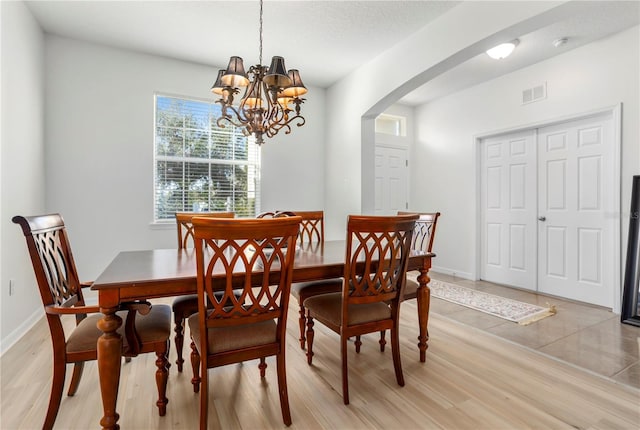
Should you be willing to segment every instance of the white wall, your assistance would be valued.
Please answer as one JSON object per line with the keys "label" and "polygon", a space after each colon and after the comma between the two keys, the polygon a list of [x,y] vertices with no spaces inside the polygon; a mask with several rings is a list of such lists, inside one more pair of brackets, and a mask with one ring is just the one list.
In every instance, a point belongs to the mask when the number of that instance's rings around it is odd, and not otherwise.
{"label": "white wall", "polygon": [[330,87],[327,92],[327,124],[325,163],[325,216],[327,224],[326,235],[328,239],[343,238],[347,215],[351,213],[373,213],[374,191],[374,142],[373,119],[400,98],[438,74],[476,55],[493,46],[502,38],[513,38],[554,21],[571,13],[572,8],[579,7],[579,2],[463,2],[404,41],[359,68]]}
{"label": "white wall", "polygon": [[305,97],[306,101],[302,106],[302,114],[306,119],[306,123],[301,127],[296,126],[296,122],[292,123],[292,132],[288,135],[284,134],[284,129],[273,141],[267,140],[262,149],[262,211],[287,210],[324,210],[324,173],[325,131],[325,89],[309,87],[309,91]]}
{"label": "white wall", "polygon": [[[621,191],[622,247],[621,255],[624,263],[628,227],[632,175],[640,173],[640,85],[639,49],[640,33],[638,26],[621,33],[554,57],[548,60],[438,100],[416,109],[416,141],[413,154],[414,163],[411,169],[412,201],[416,210],[438,210],[443,213],[438,226],[438,235],[434,248],[438,255],[434,262],[434,270],[455,273],[464,277],[473,277],[476,263],[476,151],[473,137],[496,131],[521,127],[607,107],[622,103],[622,187]],[[547,81],[547,99],[521,106],[521,91]]]}
{"label": "white wall", "polygon": [[[0,277],[1,281],[0,302],[0,351],[4,352],[35,320],[43,315],[42,306],[30,262],[23,233],[18,225],[11,223],[12,216],[42,213],[45,209],[45,177],[43,135],[44,111],[44,65],[43,61],[44,39],[42,32],[23,2],[1,2],[1,106],[0,187],[1,191],[0,204]],[[9,279],[15,280],[15,293],[9,297]]]}
{"label": "white wall", "polygon": [[[47,210],[64,214],[81,279],[94,279],[119,251],[125,250],[175,247],[175,228],[163,229],[150,227],[153,216],[153,132],[154,92],[213,99],[209,89],[217,72],[216,68],[131,52],[54,36],[46,36],[46,151],[47,181],[46,194]],[[266,209],[285,208],[302,209],[323,207],[323,158],[324,89],[309,88],[308,100],[303,106],[303,114],[308,117],[307,125],[292,132],[266,141],[263,147],[262,207]]]}

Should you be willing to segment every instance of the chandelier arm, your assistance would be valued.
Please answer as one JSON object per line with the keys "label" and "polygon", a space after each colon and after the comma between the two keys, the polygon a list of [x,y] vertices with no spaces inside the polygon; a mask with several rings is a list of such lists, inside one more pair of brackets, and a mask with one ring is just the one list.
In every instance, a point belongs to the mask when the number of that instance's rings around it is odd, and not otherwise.
{"label": "chandelier arm", "polygon": [[[226,128],[222,122],[223,120],[226,121],[232,125],[238,127],[245,127],[247,121],[246,117],[244,118],[238,110],[232,106],[226,105],[223,101],[219,100],[217,102],[222,104],[222,108],[221,115],[215,123],[222,128]],[[228,113],[227,114],[227,110],[231,110],[235,116],[238,120],[234,120],[234,116]]]}
{"label": "chandelier arm", "polygon": [[283,124],[278,127],[271,127],[265,130],[265,134],[270,138],[275,136],[282,128],[289,127],[285,125],[287,124]]}
{"label": "chandelier arm", "polygon": [[270,99],[269,104],[269,111],[267,119],[269,123],[273,123],[276,124],[282,122],[283,119],[285,119],[285,113],[278,103],[273,103]]}
{"label": "chandelier arm", "polygon": [[306,124],[306,118],[300,115],[296,115],[290,120],[292,121],[296,119],[300,120],[299,121],[296,125],[299,127],[300,127]]}
{"label": "chandelier arm", "polygon": [[268,124],[266,128],[269,129],[273,129],[278,130],[282,128],[286,123],[286,118],[282,115],[277,115],[283,111],[279,110],[274,109],[271,113],[267,123]]}
{"label": "chandelier arm", "polygon": [[286,134],[288,134],[292,131],[290,125],[293,121],[298,120],[297,126],[300,127],[306,123],[306,119],[300,115],[296,115],[283,122],[279,123],[274,123],[269,126],[266,130],[273,130],[273,135],[277,134],[282,128],[287,128]]}

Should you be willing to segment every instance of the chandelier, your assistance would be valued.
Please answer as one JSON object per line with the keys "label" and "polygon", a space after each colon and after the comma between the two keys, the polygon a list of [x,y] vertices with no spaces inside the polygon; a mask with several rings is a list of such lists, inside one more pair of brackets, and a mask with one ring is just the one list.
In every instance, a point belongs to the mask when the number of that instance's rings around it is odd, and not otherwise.
{"label": "chandelier", "polygon": [[[225,123],[240,127],[245,136],[254,135],[258,145],[264,144],[264,135],[270,138],[276,135],[280,130],[285,129],[286,134],[291,133],[291,123],[296,120],[298,128],[305,124],[305,118],[300,114],[301,106],[305,99],[300,97],[308,92],[300,77],[299,71],[295,69],[286,70],[283,57],[274,56],[269,67],[262,65],[263,37],[263,0],[260,0],[259,41],[259,64],[251,66],[247,74],[245,71],[242,58],[237,56],[232,56],[226,69],[218,71],[216,80],[211,89],[213,93],[222,96],[216,102],[221,104],[221,115],[217,121],[218,127],[225,128]],[[244,94],[238,104],[234,104],[235,96],[240,93],[244,87]]]}

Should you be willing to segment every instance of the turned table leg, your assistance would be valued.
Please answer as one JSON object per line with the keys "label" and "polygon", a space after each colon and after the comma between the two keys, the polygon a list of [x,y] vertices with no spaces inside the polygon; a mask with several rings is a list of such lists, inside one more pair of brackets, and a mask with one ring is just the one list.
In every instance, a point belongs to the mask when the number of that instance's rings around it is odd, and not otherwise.
{"label": "turned table leg", "polygon": [[122,320],[116,313],[117,307],[103,307],[101,302],[101,311],[105,316],[96,324],[103,334],[98,340],[97,347],[97,361],[99,374],[101,395],[103,404],[104,415],[100,422],[103,429],[120,429],[117,423],[119,416],[116,411],[116,407],[121,365],[122,338],[116,331],[122,324]]}
{"label": "turned table leg", "polygon": [[431,262],[429,256],[425,261],[423,268],[420,269],[420,274],[417,279],[419,283],[419,286],[417,292],[417,307],[419,323],[419,330],[418,345],[420,353],[420,362],[426,362],[426,351],[428,347],[428,341],[429,337],[428,330],[428,323],[430,304],[430,290],[428,286],[430,280],[428,273]]}

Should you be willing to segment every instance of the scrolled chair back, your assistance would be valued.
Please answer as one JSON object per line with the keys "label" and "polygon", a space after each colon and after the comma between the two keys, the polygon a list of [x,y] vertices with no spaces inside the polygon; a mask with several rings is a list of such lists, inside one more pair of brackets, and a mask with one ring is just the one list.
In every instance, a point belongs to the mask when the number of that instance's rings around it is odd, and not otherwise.
{"label": "scrolled chair back", "polygon": [[[195,229],[199,306],[208,305],[210,310],[206,313],[206,326],[211,327],[247,324],[277,318],[282,320],[287,308],[295,253],[295,245],[301,217],[287,217],[268,219],[220,219],[214,220],[194,217],[192,221]],[[222,285],[218,284],[213,274],[221,268],[227,273]],[[224,295],[215,295],[214,291],[219,291],[224,287]]]}
{"label": "scrolled chair back", "polygon": [[297,216],[301,217],[300,229],[298,239],[300,246],[305,246],[305,249],[312,250],[324,244],[324,213],[322,210],[316,211],[289,211],[279,210],[274,212],[266,212],[259,215],[258,217],[271,217],[275,218],[282,217]]}
{"label": "scrolled chair back", "polygon": [[24,234],[44,307],[51,305],[66,307],[85,304],[80,283],[62,216],[58,214],[50,214],[29,217],[17,216],[13,217],[12,221],[20,225]]}
{"label": "scrolled chair back", "polygon": [[423,213],[398,211],[398,215],[406,215],[415,214],[419,215],[419,219],[417,220],[413,236],[411,249],[422,251],[428,253],[432,252],[436,229],[438,219],[441,214],[440,212],[428,212]]}
{"label": "scrolled chair back", "polygon": [[235,218],[235,212],[176,212],[175,215],[177,229],[178,247],[180,249],[184,249],[189,248],[189,244],[194,245],[195,243],[193,227],[191,222],[192,218],[196,216],[200,217],[223,218]]}
{"label": "scrolled chair back", "polygon": [[364,303],[370,303],[383,301],[387,302],[397,300],[401,295],[408,263],[408,257],[411,250],[411,243],[416,220],[419,215],[383,216],[357,216],[351,215],[348,220],[347,233],[346,261],[344,277],[346,284],[343,290],[344,299],[342,305]]}

